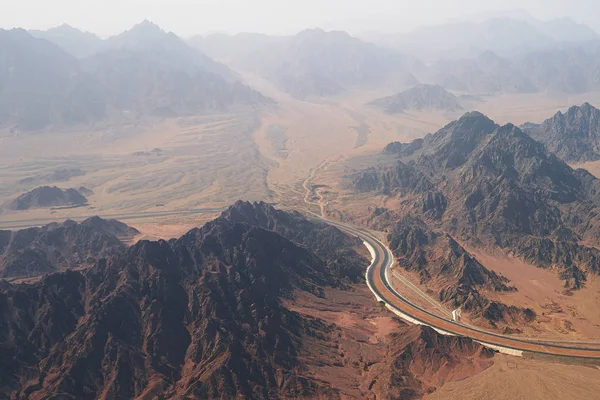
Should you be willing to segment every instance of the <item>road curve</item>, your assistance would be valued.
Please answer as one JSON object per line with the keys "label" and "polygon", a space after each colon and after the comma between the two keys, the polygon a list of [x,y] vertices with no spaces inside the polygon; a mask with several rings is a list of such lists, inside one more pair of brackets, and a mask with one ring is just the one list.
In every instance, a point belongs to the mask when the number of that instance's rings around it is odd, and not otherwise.
{"label": "road curve", "polygon": [[383,302],[386,307],[404,319],[414,323],[429,326],[442,334],[468,337],[486,346],[507,354],[520,356],[525,352],[564,357],[596,359],[600,359],[600,348],[570,347],[568,343],[563,345],[516,338],[485,331],[448,320],[427,311],[409,301],[396,291],[389,282],[388,275],[390,270],[394,263],[394,258],[390,249],[372,234],[345,224],[321,218],[326,222],[338,228],[363,240],[369,247],[373,257],[373,261],[366,274],[367,282],[378,301]]}

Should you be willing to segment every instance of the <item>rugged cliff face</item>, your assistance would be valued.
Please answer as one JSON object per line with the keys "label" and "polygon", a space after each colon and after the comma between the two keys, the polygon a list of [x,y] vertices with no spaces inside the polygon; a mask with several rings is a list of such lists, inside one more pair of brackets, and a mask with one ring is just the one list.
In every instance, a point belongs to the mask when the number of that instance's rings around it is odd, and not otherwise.
{"label": "rugged cliff face", "polygon": [[17,277],[30,277],[52,272],[81,267],[89,266],[101,258],[110,256],[126,249],[124,242],[132,239],[138,232],[134,229],[120,222],[93,217],[79,224],[73,221],[67,221],[61,224],[50,224],[40,228],[31,228],[13,232],[9,231],[0,231],[0,277],[8,278]]}

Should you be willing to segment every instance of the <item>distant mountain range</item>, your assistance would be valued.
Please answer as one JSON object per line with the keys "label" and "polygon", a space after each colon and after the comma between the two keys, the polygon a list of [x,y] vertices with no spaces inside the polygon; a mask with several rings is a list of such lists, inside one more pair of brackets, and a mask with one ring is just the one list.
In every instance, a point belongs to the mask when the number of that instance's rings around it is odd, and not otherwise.
{"label": "distant mountain range", "polygon": [[83,58],[92,55],[101,50],[105,43],[101,38],[90,32],[83,32],[67,24],[44,31],[40,30],[30,30],[29,33],[36,38],[44,39],[57,45],[70,54],[78,58]]}
{"label": "distant mountain range", "polygon": [[[223,111],[242,106],[256,106],[272,104],[271,100],[241,83],[239,74],[209,56],[225,61],[233,67],[262,76],[297,99],[333,96],[352,90],[385,87],[399,92],[423,82],[458,92],[481,94],[549,92],[582,93],[600,89],[600,40],[587,27],[565,20],[542,23],[502,18],[479,23],[446,25],[414,31],[412,43],[427,43],[416,47],[436,51],[427,41],[458,43],[469,48],[468,52],[451,49],[448,57],[437,57],[435,63],[426,65],[417,59],[418,51],[407,48],[405,52],[365,42],[344,32],[310,29],[293,36],[280,37],[255,34],[196,36],[185,42],[174,34],[166,32],[147,20],[116,36],[104,40],[66,25],[45,31],[26,32],[22,30],[0,31],[0,126],[23,130],[108,121],[131,121],[147,116],[167,117]],[[389,110],[436,108],[459,109],[448,96],[438,104],[430,99],[431,94],[415,92],[425,90],[426,85],[406,94],[407,98],[387,99]],[[550,32],[560,32],[564,40],[557,41]],[[519,47],[519,51],[507,50],[501,47]]]}
{"label": "distant mountain range", "polygon": [[[588,27],[569,20],[542,21],[505,18],[496,18],[479,23],[458,23],[421,29],[407,35],[406,46],[393,46],[377,37],[369,37],[376,45],[362,41],[343,32],[327,32],[319,29],[307,30],[293,36],[282,37],[252,34],[197,36],[187,41],[194,47],[237,68],[261,75],[295,97],[302,99],[313,96],[333,96],[350,89],[383,86],[401,91],[420,83],[437,84],[449,90],[477,94],[554,92],[561,93],[581,93],[597,90],[600,84],[600,37]],[[427,65],[421,62],[421,58],[429,61]],[[423,54],[430,51],[437,56]]]}
{"label": "distant mountain range", "polygon": [[453,60],[447,59],[439,61],[428,68],[422,79],[440,84],[448,89],[473,93],[529,93],[542,92],[575,94],[595,91],[600,88],[599,72],[600,68],[600,42],[594,42],[584,46],[568,46],[557,48],[531,51],[522,55],[509,58],[503,58],[494,53],[489,51],[482,53],[476,57]]}
{"label": "distant mountain range", "polygon": [[379,44],[389,46],[427,61],[432,62],[442,59],[456,59],[477,57],[481,52],[490,51],[496,53],[502,57],[512,57],[534,51],[550,49],[567,44],[584,43],[600,39],[599,35],[592,29],[586,25],[577,23],[568,18],[545,21],[541,21],[532,17],[514,16],[498,16],[478,22],[459,22],[421,27],[407,34],[368,35],[364,38]]}
{"label": "distant mountain range", "polygon": [[405,56],[396,51],[384,49],[351,36],[345,32],[337,31],[326,32],[320,29],[304,30],[293,37],[273,38],[260,35],[238,35],[230,37],[214,36],[203,39],[196,37],[192,42],[214,54],[218,54],[221,42],[234,51],[225,56],[235,66],[258,74],[272,81],[284,91],[297,98],[302,99],[313,96],[327,96],[339,94],[348,89],[387,84],[400,88],[412,86],[418,83],[411,71],[421,65],[417,60]]}
{"label": "distant mountain range", "polygon": [[437,110],[453,112],[458,111],[462,109],[458,98],[439,85],[420,84],[393,96],[382,98],[374,101],[368,104],[380,108],[386,112],[391,114],[404,112],[410,110]]}
{"label": "distant mountain range", "polygon": [[273,102],[239,82],[237,75],[226,66],[215,61],[189,46],[174,34],[165,32],[152,23],[146,21],[119,35],[99,42],[89,34],[64,26],[45,32],[32,32],[36,37],[21,29],[0,32],[0,124],[23,130],[34,130],[52,126],[93,123],[101,120],[138,118],[142,116],[175,116],[226,110],[236,106],[269,104]]}

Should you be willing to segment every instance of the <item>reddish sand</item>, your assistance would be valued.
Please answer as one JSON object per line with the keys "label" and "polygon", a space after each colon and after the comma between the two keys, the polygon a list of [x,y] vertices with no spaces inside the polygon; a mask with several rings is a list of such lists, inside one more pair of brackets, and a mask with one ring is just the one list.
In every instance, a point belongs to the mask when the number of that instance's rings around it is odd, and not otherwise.
{"label": "reddish sand", "polygon": [[216,218],[219,214],[197,214],[188,216],[176,218],[171,217],[168,221],[162,222],[158,221],[131,223],[130,225],[140,231],[140,234],[134,239],[134,243],[141,240],[158,240],[160,239],[167,240],[180,237],[192,229],[201,227],[206,223]]}
{"label": "reddish sand", "polygon": [[532,308],[539,315],[530,329],[525,329],[525,334],[561,341],[574,340],[592,340],[599,341],[600,335],[600,279],[590,274],[585,288],[570,295],[564,293],[564,285],[555,272],[551,270],[541,269],[511,257],[492,255],[480,250],[468,249],[487,268],[503,275],[510,279],[512,284],[518,288],[518,292],[501,294],[491,293],[485,293],[489,297],[494,298],[506,304]]}
{"label": "reddish sand", "polygon": [[495,400],[555,400],[578,399],[598,399],[600,395],[600,370],[594,367],[575,365],[566,365],[537,360],[530,360],[502,355],[495,355],[495,365],[480,374],[466,379],[462,381],[449,383],[432,394],[425,397],[426,400],[478,400],[482,399]]}

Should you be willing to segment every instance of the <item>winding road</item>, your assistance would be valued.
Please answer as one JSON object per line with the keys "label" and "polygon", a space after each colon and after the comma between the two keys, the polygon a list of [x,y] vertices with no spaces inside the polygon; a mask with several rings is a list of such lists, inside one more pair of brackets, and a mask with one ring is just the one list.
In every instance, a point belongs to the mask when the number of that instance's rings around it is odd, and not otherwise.
{"label": "winding road", "polygon": [[369,249],[373,257],[372,262],[366,273],[367,284],[377,299],[393,312],[405,320],[417,324],[426,325],[443,334],[468,337],[499,352],[516,356],[521,356],[525,353],[535,353],[554,356],[590,359],[600,359],[600,347],[596,348],[576,347],[567,343],[560,344],[516,338],[485,331],[474,327],[464,325],[436,315],[412,303],[395,290],[390,283],[390,275],[394,262],[394,258],[391,250],[371,233],[351,226],[319,217],[324,221],[349,234],[359,237]]}

